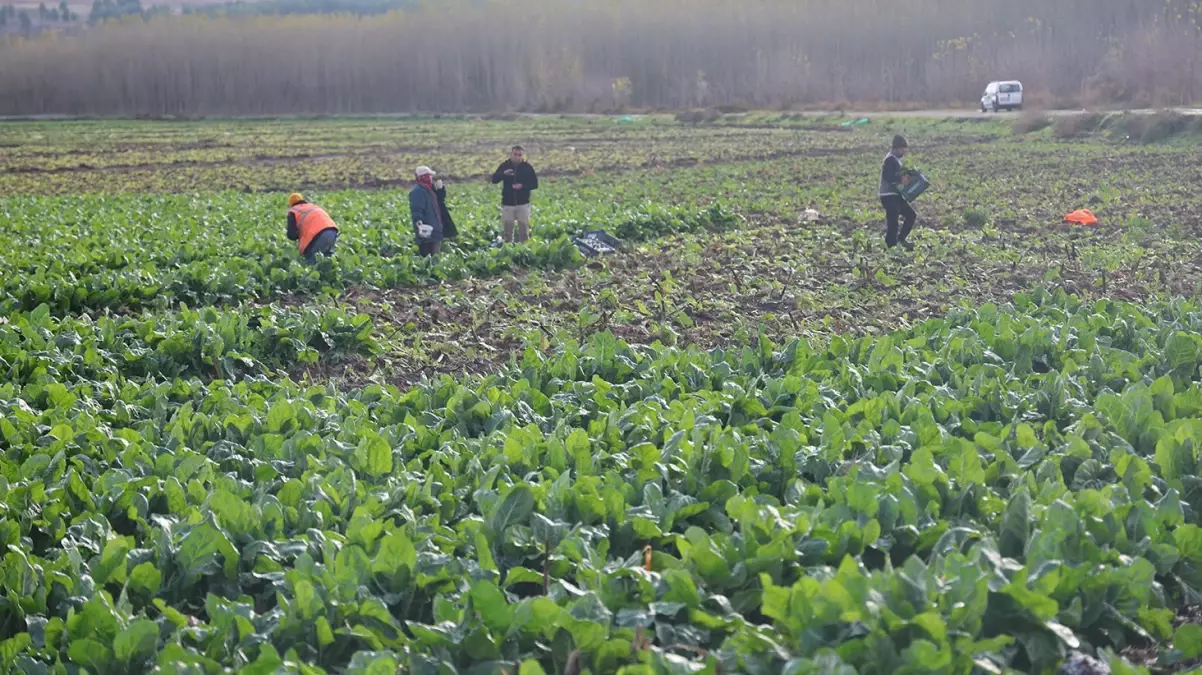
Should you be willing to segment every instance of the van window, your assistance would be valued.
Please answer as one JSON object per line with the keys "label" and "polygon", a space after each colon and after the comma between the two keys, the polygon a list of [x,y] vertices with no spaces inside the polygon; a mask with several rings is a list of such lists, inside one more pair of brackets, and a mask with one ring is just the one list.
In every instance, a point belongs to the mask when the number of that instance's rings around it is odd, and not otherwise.
{"label": "van window", "polygon": [[1016,83],[1009,83],[1000,85],[1000,93],[1018,93],[1022,91],[1020,84]]}
{"label": "van window", "polygon": [[987,86],[986,93],[988,94],[996,92],[998,89],[998,85],[995,83],[991,83]]}

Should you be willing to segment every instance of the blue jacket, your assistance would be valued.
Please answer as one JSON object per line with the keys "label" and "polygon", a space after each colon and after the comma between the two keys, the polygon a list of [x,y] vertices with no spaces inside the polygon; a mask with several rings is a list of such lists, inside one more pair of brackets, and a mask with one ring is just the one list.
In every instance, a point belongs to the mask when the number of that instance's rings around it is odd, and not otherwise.
{"label": "blue jacket", "polygon": [[[438,242],[443,240],[443,228],[435,195],[419,184],[414,186],[409,195],[409,201],[414,233],[420,241],[431,242]],[[421,239],[417,232],[417,225],[419,221],[433,227],[433,232],[429,238]]]}

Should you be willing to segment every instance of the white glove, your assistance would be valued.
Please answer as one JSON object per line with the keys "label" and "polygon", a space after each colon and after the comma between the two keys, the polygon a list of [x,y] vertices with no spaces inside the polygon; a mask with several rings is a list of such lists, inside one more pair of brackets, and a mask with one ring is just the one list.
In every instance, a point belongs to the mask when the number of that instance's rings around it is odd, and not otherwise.
{"label": "white glove", "polygon": [[418,220],[417,229],[419,237],[423,239],[427,239],[431,236],[433,231],[433,227]]}
{"label": "white glove", "polygon": [[444,188],[444,183],[442,179],[439,179],[434,182],[434,186],[436,190],[440,190]]}

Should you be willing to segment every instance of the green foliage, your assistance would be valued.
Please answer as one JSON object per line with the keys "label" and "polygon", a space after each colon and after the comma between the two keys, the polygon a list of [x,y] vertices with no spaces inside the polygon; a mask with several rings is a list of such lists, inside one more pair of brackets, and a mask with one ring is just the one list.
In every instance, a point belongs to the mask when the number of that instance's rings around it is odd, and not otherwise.
{"label": "green foliage", "polygon": [[[518,268],[563,269],[580,265],[583,258],[568,236],[596,228],[608,229],[633,243],[682,232],[728,229],[739,219],[718,204],[702,211],[657,207],[613,209],[602,217],[614,220],[572,219],[538,223],[536,240],[524,246],[496,248],[488,247],[500,227],[491,220],[466,228],[460,240],[435,259],[418,258],[411,229],[397,214],[396,193],[351,201],[348,194],[334,196],[324,204],[338,219],[342,233],[334,255],[314,266],[305,265],[292,242],[286,240],[277,198],[222,195],[200,202],[191,197],[76,198],[48,203],[40,199],[15,200],[8,205],[14,222],[9,235],[30,245],[0,261],[0,306],[8,311],[31,310],[45,303],[54,315],[91,310],[123,311],[238,302],[295,293],[318,293],[360,284],[378,288],[412,287],[440,281],[499,276]],[[54,212],[55,226],[47,231],[47,213]],[[206,213],[199,223],[189,221],[197,213]],[[395,220],[379,223],[377,213]],[[276,227],[258,226],[274,220]]]}
{"label": "green foliage", "polygon": [[[1051,672],[1072,649],[1099,656],[1117,672],[1147,672],[1117,658],[1130,646],[1155,646],[1158,668],[1185,667],[1196,655],[1197,631],[1184,608],[1202,599],[1200,489],[1202,307],[1186,299],[1130,304],[1043,292],[1004,297],[1042,277],[1098,295],[1141,297],[1192,282],[1197,243],[1157,224],[1191,188],[1148,178],[1187,156],[1171,147],[1141,150],[1023,140],[951,149],[931,142],[922,160],[943,174],[922,218],[954,227],[922,233],[913,259],[884,258],[846,176],[873,188],[879,155],[854,151],[868,133],[759,128],[755,118],[727,118],[709,146],[674,125],[623,136],[606,121],[538,121],[550,167],[535,208],[535,245],[488,250],[498,228],[493,185],[451,185],[452,204],[464,235],[439,261],[415,259],[401,190],[312,193],[345,227],[335,259],[305,268],[283,236],[280,196],[233,193],[4,197],[12,243],[0,271],[0,673],[754,672]],[[5,186],[29,184],[28,162],[127,162],[129,133],[192,138],[204,147],[162,153],[186,168],[113,169],[108,192],[179,191],[245,181],[246,190],[344,182],[370,159],[243,165],[230,137],[305,156],[316,144],[383,143],[401,125],[407,143],[488,145],[489,122],[308,122],[72,126],[85,142],[62,145],[53,126],[30,125],[10,156]],[[1124,235],[1043,226],[1063,214],[1051,199],[1096,191],[1110,223],[1128,222]],[[624,237],[634,250],[584,265],[565,236],[597,226]],[[1121,152],[1085,190],[1059,172],[1066,151],[1083,160]],[[581,171],[602,152],[648,164],[642,171],[558,179],[554,170]],[[39,192],[78,191],[94,174],[69,168],[39,174]],[[695,151],[730,164],[660,172],[658,161]],[[770,220],[803,204],[821,210],[822,220],[800,226]],[[624,145],[588,148],[586,130],[601,124]],[[969,205],[992,215],[980,228],[956,228]],[[455,170],[483,162],[475,149],[446,155]],[[1011,183],[1019,163],[1039,184],[1021,191]],[[978,164],[1001,167],[982,181]],[[324,292],[346,290],[336,308]]]}
{"label": "green foliage", "polygon": [[1191,130],[1195,131],[1199,128],[1191,116],[1182,114],[1175,111],[1168,110],[1149,114],[1134,114],[1124,115],[1113,121],[1112,126],[1115,133],[1122,134],[1126,139],[1143,144],[1159,143]]}
{"label": "green foliage", "polygon": [[[1173,615],[1202,595],[1202,484],[1198,479],[1202,307],[1187,301],[1141,306],[1038,292],[878,337],[714,350],[633,347],[604,332],[546,355],[533,349],[498,375],[425,381],[406,391],[374,384],[345,392],[254,375],[208,381],[136,370],[119,359],[64,372],[61,383],[23,375],[0,384],[0,530],[4,625],[0,640],[0,667],[28,672],[81,668],[98,674],[132,672],[384,672],[519,666],[522,673],[677,668],[749,672],[820,669],[832,672],[1051,672],[1070,650],[1114,650],[1152,641],[1180,659],[1196,657],[1197,626],[1173,627]],[[96,335],[79,335],[81,320],[56,321],[42,308],[3,328],[10,346],[39,333],[59,350],[151,330],[142,322],[96,324]],[[164,333],[223,325],[222,314],[202,315]]]}
{"label": "green foliage", "polygon": [[352,315],[340,309],[316,310],[289,310],[265,307],[255,311],[232,312],[212,310],[184,311],[152,317],[53,318],[45,304],[31,312],[11,314],[0,326],[0,369],[7,383],[19,386],[36,384],[53,388],[87,382],[119,382],[125,379],[168,378],[232,378],[265,374],[323,358],[334,365],[352,355],[372,355],[380,350],[369,316],[362,314]]}
{"label": "green foliage", "polygon": [[979,229],[985,226],[988,221],[989,213],[983,209],[977,208],[968,208],[963,213],[963,220],[966,227],[973,229]]}

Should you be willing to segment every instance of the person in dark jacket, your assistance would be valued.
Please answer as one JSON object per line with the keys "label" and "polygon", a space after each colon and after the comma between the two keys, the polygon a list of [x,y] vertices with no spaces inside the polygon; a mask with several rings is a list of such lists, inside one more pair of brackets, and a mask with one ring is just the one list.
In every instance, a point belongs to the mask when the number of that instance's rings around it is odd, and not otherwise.
{"label": "person in dark jacket", "polygon": [[289,209],[287,214],[286,233],[289,240],[297,241],[299,251],[308,264],[315,264],[317,255],[331,256],[338,238],[338,226],[322,208],[310,203],[299,193],[293,193],[288,198]]}
{"label": "person in dark jacket", "polygon": [[457,229],[454,223],[446,203],[446,186],[442,179],[434,179],[434,190],[438,201],[439,211],[442,220],[444,241],[457,238]]}
{"label": "person in dark jacket", "polygon": [[409,194],[410,210],[420,255],[424,257],[436,255],[440,252],[444,229],[433,182],[435,172],[426,166],[419,166],[415,171],[417,182]]}
{"label": "person in dark jacket", "polygon": [[503,183],[502,194],[502,215],[505,243],[514,242],[514,224],[518,226],[518,242],[529,241],[530,193],[538,187],[538,180],[534,169],[525,159],[524,148],[516,144],[511,150],[510,157],[497,168],[492,177],[492,183]]}
{"label": "person in dark jacket", "polygon": [[893,138],[892,148],[883,161],[879,190],[879,196],[887,217],[886,246],[891,248],[900,243],[907,250],[913,250],[913,244],[907,240],[917,216],[915,211],[902,195],[901,187],[908,184],[908,176],[902,175],[902,160],[908,149],[908,144],[904,136],[898,135]]}

